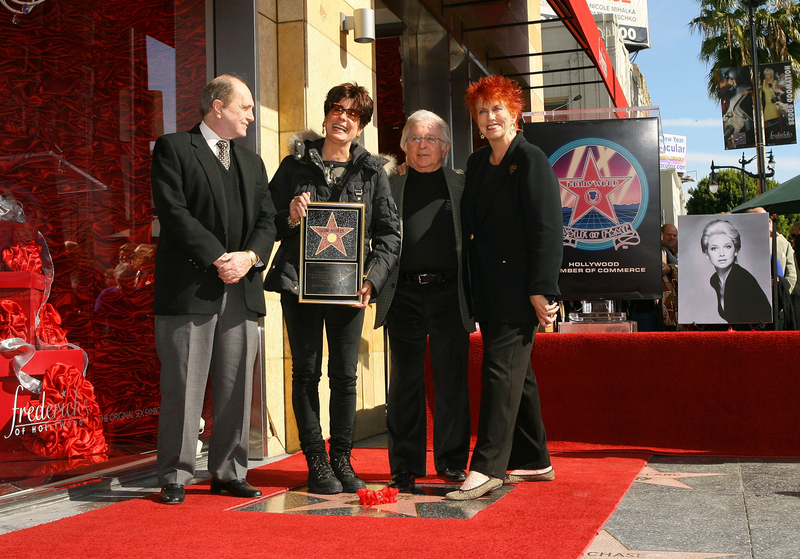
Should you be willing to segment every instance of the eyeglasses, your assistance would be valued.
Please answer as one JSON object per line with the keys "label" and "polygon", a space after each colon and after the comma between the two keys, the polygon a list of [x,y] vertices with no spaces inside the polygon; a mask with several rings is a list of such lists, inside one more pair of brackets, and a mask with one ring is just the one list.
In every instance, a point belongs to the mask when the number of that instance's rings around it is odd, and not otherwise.
{"label": "eyeglasses", "polygon": [[341,105],[337,103],[332,103],[330,106],[330,111],[333,115],[338,116],[345,112],[347,118],[354,122],[360,120],[362,112],[358,109],[348,108],[346,109]]}
{"label": "eyeglasses", "polygon": [[443,140],[439,138],[432,136],[419,136],[415,135],[408,138],[408,142],[420,144],[424,142],[430,145],[435,145],[437,141],[439,142],[443,142]]}

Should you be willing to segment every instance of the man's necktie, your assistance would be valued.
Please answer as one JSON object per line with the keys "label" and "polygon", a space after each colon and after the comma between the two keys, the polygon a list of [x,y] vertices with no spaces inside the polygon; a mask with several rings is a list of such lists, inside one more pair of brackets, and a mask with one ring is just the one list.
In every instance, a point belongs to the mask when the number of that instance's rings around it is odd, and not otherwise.
{"label": "man's necktie", "polygon": [[217,143],[218,151],[219,149],[218,157],[220,161],[228,171],[230,167],[230,158],[228,150],[228,142],[224,140],[219,140]]}

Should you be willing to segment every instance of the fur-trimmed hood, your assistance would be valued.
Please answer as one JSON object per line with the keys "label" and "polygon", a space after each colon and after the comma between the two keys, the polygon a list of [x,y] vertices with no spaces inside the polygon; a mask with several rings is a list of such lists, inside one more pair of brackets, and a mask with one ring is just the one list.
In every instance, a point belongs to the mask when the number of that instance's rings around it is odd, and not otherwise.
{"label": "fur-trimmed hood", "polygon": [[[304,159],[310,150],[316,148],[321,155],[322,141],[325,138],[313,129],[305,129],[292,134],[288,143],[289,152],[296,160],[300,161]],[[392,175],[397,166],[397,162],[395,157],[389,154],[384,154],[372,155],[364,148],[358,144],[356,138],[351,146],[351,152],[354,159],[363,153],[367,154],[372,164],[376,166],[381,165],[388,176]]]}

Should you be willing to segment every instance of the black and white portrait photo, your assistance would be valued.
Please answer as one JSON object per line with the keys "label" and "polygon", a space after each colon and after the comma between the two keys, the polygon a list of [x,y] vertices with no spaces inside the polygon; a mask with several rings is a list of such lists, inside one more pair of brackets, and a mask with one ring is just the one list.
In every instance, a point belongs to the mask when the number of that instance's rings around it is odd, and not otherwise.
{"label": "black and white portrait photo", "polygon": [[769,219],[767,213],[753,214],[732,214],[679,216],[678,237],[680,260],[680,278],[678,288],[678,316],[681,324],[768,323],[772,321],[770,268]]}

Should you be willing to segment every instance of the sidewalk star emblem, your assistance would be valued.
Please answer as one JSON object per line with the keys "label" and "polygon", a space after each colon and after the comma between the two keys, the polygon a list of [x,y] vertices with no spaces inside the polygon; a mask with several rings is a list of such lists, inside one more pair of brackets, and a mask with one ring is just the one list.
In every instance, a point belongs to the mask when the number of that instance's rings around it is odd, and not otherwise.
{"label": "sidewalk star emblem", "polygon": [[334,216],[333,212],[331,212],[326,226],[311,226],[310,228],[322,238],[315,254],[318,255],[331,245],[343,255],[348,256],[342,240],[342,238],[354,229],[350,228],[339,227]]}
{"label": "sidewalk star emblem", "polygon": [[605,530],[601,530],[594,540],[579,559],[586,559],[606,557],[611,559],[616,557],[623,558],[632,557],[644,559],[707,559],[729,557],[742,557],[736,553],[724,553],[700,552],[645,550],[626,546]]}
{"label": "sidewalk star emblem", "polygon": [[701,473],[679,472],[667,472],[659,471],[649,466],[645,466],[634,481],[642,483],[687,489],[695,489],[679,480],[682,478],[687,478],[731,475],[727,473]]}

